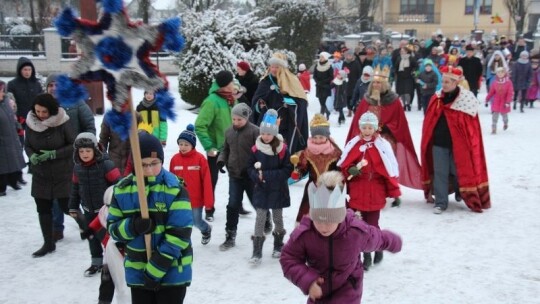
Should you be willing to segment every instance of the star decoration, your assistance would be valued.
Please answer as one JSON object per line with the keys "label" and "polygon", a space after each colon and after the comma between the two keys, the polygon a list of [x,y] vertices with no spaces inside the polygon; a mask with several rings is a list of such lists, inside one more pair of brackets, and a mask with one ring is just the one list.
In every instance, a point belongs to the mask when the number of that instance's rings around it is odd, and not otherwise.
{"label": "star decoration", "polygon": [[102,10],[100,19],[96,22],[75,17],[71,8],[66,8],[55,22],[55,24],[61,36],[73,38],[82,51],[81,58],[74,64],[72,77],[80,81],[103,81],[107,87],[107,97],[112,102],[114,110],[120,113],[126,113],[129,92],[131,87],[136,87],[155,92],[157,97],[167,99],[161,102],[158,99],[158,106],[171,106],[167,109],[160,109],[160,113],[164,113],[165,117],[173,119],[175,115],[172,109],[174,100],[168,92],[168,83],[165,77],[150,60],[149,55],[151,51],[158,51],[163,47],[168,50],[179,51],[183,48],[184,41],[178,30],[181,24],[179,17],[170,19],[158,25],[148,25],[140,23],[131,22],[124,9],[122,0],[101,0]]}

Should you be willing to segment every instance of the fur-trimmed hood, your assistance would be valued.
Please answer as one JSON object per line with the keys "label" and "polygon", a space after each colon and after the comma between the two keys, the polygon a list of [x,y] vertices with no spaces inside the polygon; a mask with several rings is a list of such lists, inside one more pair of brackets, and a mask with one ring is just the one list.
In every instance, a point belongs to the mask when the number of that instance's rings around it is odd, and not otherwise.
{"label": "fur-trimmed hood", "polygon": [[28,113],[26,121],[27,126],[34,131],[39,132],[43,132],[49,128],[57,127],[63,124],[69,120],[69,117],[63,108],[60,107],[58,113],[58,114],[50,116],[50,117],[42,121],[31,111]]}
{"label": "fur-trimmed hood", "polygon": [[[381,98],[380,103],[382,106],[390,104],[396,100],[399,96],[394,92],[390,90],[386,92],[381,94]],[[371,105],[378,105],[379,103],[378,101],[371,98],[366,91],[366,93],[365,97],[367,102]]]}

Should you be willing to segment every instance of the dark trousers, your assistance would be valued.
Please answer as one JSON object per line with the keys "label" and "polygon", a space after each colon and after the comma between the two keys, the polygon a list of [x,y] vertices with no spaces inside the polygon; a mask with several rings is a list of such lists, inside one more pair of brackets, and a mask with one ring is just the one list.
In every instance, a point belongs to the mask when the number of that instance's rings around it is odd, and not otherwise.
{"label": "dark trousers", "polygon": [[254,186],[253,183],[249,177],[237,178],[229,176],[229,199],[227,207],[227,213],[226,230],[237,230],[237,227],[239,219],[239,211],[241,211],[244,191],[251,203],[252,202],[253,190]]}
{"label": "dark trousers", "polygon": [[115,286],[113,281],[107,264],[105,264],[102,269],[101,276],[101,280],[99,290],[99,295],[98,299],[101,301],[106,302],[112,302],[114,296],[114,292]]}
{"label": "dark trousers", "polygon": [[379,225],[380,211],[381,210],[376,210],[378,211],[360,211],[362,218],[366,223],[372,226],[376,227],[380,229]]}
{"label": "dark trousers", "polygon": [[[42,215],[43,214],[52,214],[53,204],[53,200],[35,198],[36,205],[38,214]],[[68,206],[69,198],[60,198],[58,199],[57,199],[59,206],[63,213],[68,214],[69,208],[68,210]]]}
{"label": "dark trousers", "polygon": [[421,100],[422,98],[422,105],[424,116],[425,114],[430,100],[432,95],[428,94],[429,95],[422,95]]}
{"label": "dark trousers", "polygon": [[59,205],[58,201],[54,199],[53,206],[52,214],[53,216],[53,230],[56,231],[62,232],[64,229],[64,214],[62,210]]}
{"label": "dark trousers", "polygon": [[[101,243],[98,237],[94,237],[94,238],[88,240],[89,246],[90,251],[92,260],[91,264],[93,265],[100,266],[102,265],[103,257],[103,250],[101,244]],[[86,223],[91,223],[94,218],[98,215],[97,213],[89,212],[84,212],[84,216],[86,221]]]}
{"label": "dark trousers", "polygon": [[215,189],[218,179],[219,169],[218,171],[217,161],[219,154],[219,153],[214,157],[207,157],[207,159],[211,176],[213,191],[215,191]]}
{"label": "dark trousers", "polygon": [[16,171],[18,172],[14,172],[5,174],[0,174],[0,192],[5,192],[7,188],[8,184],[9,185],[13,187],[17,186],[17,183],[19,179],[21,171]]}
{"label": "dark trousers", "polygon": [[527,91],[527,89],[523,89],[521,90],[515,90],[514,93],[514,107],[512,108],[516,109],[516,105],[519,100],[520,103],[520,109],[522,112],[526,101]]}
{"label": "dark trousers", "polygon": [[186,293],[186,286],[178,286],[176,287],[168,287],[160,289],[156,291],[148,290],[140,288],[131,288],[132,304],[183,304]]}

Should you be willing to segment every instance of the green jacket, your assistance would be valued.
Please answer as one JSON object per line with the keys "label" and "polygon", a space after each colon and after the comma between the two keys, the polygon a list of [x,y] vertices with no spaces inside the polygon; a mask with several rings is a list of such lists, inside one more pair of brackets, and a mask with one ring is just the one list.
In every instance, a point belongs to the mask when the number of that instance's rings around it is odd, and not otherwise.
{"label": "green jacket", "polygon": [[220,151],[223,147],[225,140],[225,131],[232,125],[231,112],[232,107],[228,104],[227,100],[219,96],[216,91],[220,88],[214,80],[209,90],[209,96],[203,101],[197,118],[195,122],[195,132],[206,152],[214,149]]}

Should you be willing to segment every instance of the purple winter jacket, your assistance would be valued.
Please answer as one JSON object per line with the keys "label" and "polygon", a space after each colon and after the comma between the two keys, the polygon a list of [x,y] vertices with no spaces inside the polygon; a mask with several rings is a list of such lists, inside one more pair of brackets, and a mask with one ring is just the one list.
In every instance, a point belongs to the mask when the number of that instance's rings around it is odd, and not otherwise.
{"label": "purple winter jacket", "polygon": [[[322,286],[323,297],[315,302],[308,297],[307,303],[333,303],[337,304],[348,303],[360,303],[362,293],[363,269],[359,253],[387,250],[393,253],[400,251],[402,246],[401,237],[389,231],[380,230],[355,217],[352,211],[348,210],[345,219],[331,236],[325,237],[318,233],[309,217],[304,217],[297,228],[293,231],[287,243],[282,250],[280,261],[285,277],[301,289],[304,294],[308,295],[311,284],[320,277],[324,279]],[[330,272],[331,263],[334,270]]]}

